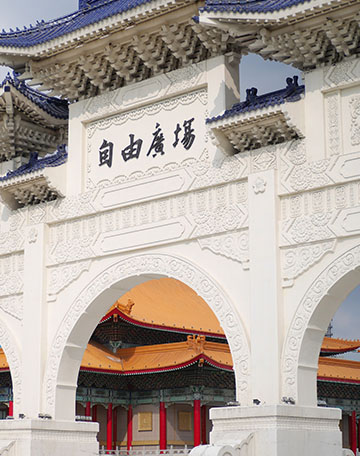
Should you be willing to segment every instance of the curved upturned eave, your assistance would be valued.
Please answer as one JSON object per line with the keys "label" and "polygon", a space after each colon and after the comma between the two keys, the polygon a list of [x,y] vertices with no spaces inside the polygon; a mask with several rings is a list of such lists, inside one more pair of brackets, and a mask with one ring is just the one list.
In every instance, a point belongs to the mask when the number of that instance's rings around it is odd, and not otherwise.
{"label": "curved upturned eave", "polygon": [[[108,34],[134,25],[138,22],[142,22],[155,16],[164,14],[169,10],[173,10],[176,6],[180,7],[191,4],[191,0],[136,0],[137,5],[128,9],[116,6],[120,1],[111,2],[93,7],[88,10],[81,10],[53,21],[46,22],[30,29],[8,33],[0,33],[0,64],[10,64],[3,59],[7,56],[22,58],[21,62],[33,57],[43,57],[60,53],[68,49],[74,48],[86,42],[92,41]],[[110,6],[108,12],[101,17],[95,17],[82,25],[72,24],[78,16],[87,15],[105,6]],[[41,30],[48,30],[48,34],[32,40],[28,38]],[[24,43],[24,39],[28,39],[28,44]]]}

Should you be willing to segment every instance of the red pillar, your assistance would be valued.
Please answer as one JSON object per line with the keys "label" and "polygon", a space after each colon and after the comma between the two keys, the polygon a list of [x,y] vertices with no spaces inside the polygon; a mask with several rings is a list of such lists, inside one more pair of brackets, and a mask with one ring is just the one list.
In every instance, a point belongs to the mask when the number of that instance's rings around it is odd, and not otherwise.
{"label": "red pillar", "polygon": [[116,449],[117,441],[117,413],[118,409],[116,408],[114,408],[113,411],[113,449]]}
{"label": "red pillar", "polygon": [[160,434],[159,438],[160,442],[160,450],[165,450],[167,447],[167,440],[166,429],[167,425],[166,412],[165,402],[160,402],[159,412],[160,422]]}
{"label": "red pillar", "polygon": [[194,447],[200,445],[201,443],[201,407],[200,400],[195,398],[194,403]]}
{"label": "red pillar", "polygon": [[107,413],[107,444],[106,449],[108,450],[112,450],[112,425],[113,427],[112,420],[112,414],[113,416],[112,409],[112,403],[110,403],[108,404]]}
{"label": "red pillar", "polygon": [[89,401],[87,402],[86,403],[85,412],[85,416],[88,417],[92,416],[91,415],[91,402]]}
{"label": "red pillar", "polygon": [[356,413],[357,412],[353,411],[351,416],[350,423],[350,447],[354,454],[356,455],[357,443],[357,438],[356,419]]}
{"label": "red pillar", "polygon": [[202,405],[201,408],[201,440],[202,444],[207,444],[207,431],[206,427],[207,421],[207,407],[206,405]]}
{"label": "red pillar", "polygon": [[133,413],[132,406],[130,403],[127,413],[127,450],[130,450],[132,445],[133,431],[133,426],[132,422],[133,418]]}
{"label": "red pillar", "polygon": [[92,408],[92,420],[93,422],[97,422],[97,405],[94,405]]}
{"label": "red pillar", "polygon": [[13,417],[13,401],[9,401],[8,414],[9,417]]}

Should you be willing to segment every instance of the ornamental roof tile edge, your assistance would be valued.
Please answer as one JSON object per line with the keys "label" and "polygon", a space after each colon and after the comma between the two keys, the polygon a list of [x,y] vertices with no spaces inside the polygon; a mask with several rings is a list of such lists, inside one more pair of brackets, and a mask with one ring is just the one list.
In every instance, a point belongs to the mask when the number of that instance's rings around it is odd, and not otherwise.
{"label": "ornamental roof tile edge", "polygon": [[46,21],[42,20],[37,22],[36,26],[30,25],[30,28],[25,27],[21,31],[18,27],[15,31],[11,29],[7,33],[4,29],[0,35],[0,47],[5,47],[26,48],[48,42],[54,39],[68,34],[85,27],[99,22],[110,17],[129,11],[145,4],[154,2],[154,0],[100,0],[92,5],[80,8],[79,10],[54,20]]}
{"label": "ornamental roof tile edge", "polygon": [[241,0],[206,0],[204,7],[200,8],[200,12],[222,12],[245,13],[269,13],[282,10],[285,10],[292,7],[311,2],[311,0]]}
{"label": "ornamental roof tile edge", "polygon": [[267,93],[261,95],[257,95],[257,89],[254,87],[246,90],[247,95],[246,100],[235,104],[229,109],[224,112],[223,114],[206,119],[207,124],[233,117],[237,115],[246,113],[257,110],[280,105],[286,102],[295,102],[301,99],[305,92],[305,85],[298,85],[298,76],[294,76],[293,78],[286,78],[287,86],[283,89]]}
{"label": "ornamental roof tile edge", "polygon": [[36,172],[44,169],[48,167],[56,167],[64,164],[67,160],[68,155],[66,145],[62,145],[58,147],[56,152],[52,154],[39,159],[37,153],[31,154],[29,162],[21,166],[17,169],[13,171],[9,171],[5,176],[0,177],[0,183],[7,181],[14,178]]}
{"label": "ornamental roof tile edge", "polygon": [[0,87],[7,91],[7,87],[12,86],[28,99],[30,101],[52,117],[59,119],[67,120],[69,115],[68,101],[53,97],[51,97],[41,92],[36,90],[29,87],[25,82],[18,79],[15,71],[12,76],[8,73],[4,80],[0,85]]}

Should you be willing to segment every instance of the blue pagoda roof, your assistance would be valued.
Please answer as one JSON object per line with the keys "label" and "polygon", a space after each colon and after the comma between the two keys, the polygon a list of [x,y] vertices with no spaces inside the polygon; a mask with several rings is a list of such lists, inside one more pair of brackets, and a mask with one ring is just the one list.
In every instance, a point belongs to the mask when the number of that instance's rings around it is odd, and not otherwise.
{"label": "blue pagoda roof", "polygon": [[271,13],[309,2],[312,0],[206,0],[205,5],[200,11],[209,12],[225,12],[248,13]]}
{"label": "blue pagoda roof", "polygon": [[15,31],[11,29],[9,33],[4,30],[0,34],[0,47],[9,47],[26,48],[44,43],[92,24],[96,23],[110,17],[130,10],[144,4],[149,3],[154,0],[89,0],[79,2],[80,9],[74,13],[62,17],[58,19],[45,22],[44,20],[38,21],[36,25],[21,30],[17,27]]}
{"label": "blue pagoda roof", "polygon": [[38,153],[32,153],[30,157],[29,162],[21,166],[17,169],[13,171],[9,171],[5,176],[0,177],[0,182],[4,182],[13,178],[41,170],[47,167],[56,167],[64,164],[67,160],[68,155],[67,150],[65,144],[58,147],[56,152],[50,155],[48,155],[42,158],[38,158]]}
{"label": "blue pagoda roof", "polygon": [[294,76],[293,78],[286,78],[287,86],[283,89],[257,96],[257,88],[246,89],[246,100],[242,102],[234,104],[231,108],[227,110],[221,115],[207,119],[205,123],[209,123],[232,117],[236,115],[282,104],[286,102],[294,102],[300,100],[305,91],[305,85],[298,85],[298,76]]}
{"label": "blue pagoda roof", "polygon": [[68,101],[49,96],[29,87],[25,82],[18,79],[14,72],[12,77],[9,73],[0,86],[4,88],[5,91],[10,91],[9,84],[15,88],[23,95],[39,107],[48,114],[55,118],[67,120],[69,115]]}

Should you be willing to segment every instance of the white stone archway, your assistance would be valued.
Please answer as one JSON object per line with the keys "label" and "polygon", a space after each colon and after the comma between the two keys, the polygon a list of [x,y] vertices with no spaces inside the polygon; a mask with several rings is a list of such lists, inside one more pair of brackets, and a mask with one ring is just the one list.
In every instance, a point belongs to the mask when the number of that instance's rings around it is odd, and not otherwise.
{"label": "white stone archway", "polygon": [[318,365],[318,358],[323,338],[329,323],[334,314],[344,299],[354,288],[360,284],[360,245],[357,245],[344,253],[329,264],[317,277],[312,283],[301,300],[294,315],[285,339],[282,360],[282,372],[283,396],[295,398],[297,405],[317,406],[316,384]]}
{"label": "white stone archway", "polygon": [[74,301],[57,331],[50,350],[45,375],[44,390],[44,396],[46,412],[58,419],[73,419],[72,409],[70,404],[75,403],[75,396],[77,377],[84,350],[94,328],[111,303],[117,299],[129,289],[138,284],[150,279],[162,277],[170,277],[180,280],[190,287],[206,301],[218,319],[227,337],[233,359],[237,393],[237,399],[244,404],[248,403],[250,395],[249,388],[249,367],[250,353],[248,341],[241,319],[229,299],[219,285],[203,271],[187,260],[174,256],[162,254],[147,254],[133,256],[116,262],[91,280]]}
{"label": "white stone archway", "polygon": [[21,402],[22,390],[21,360],[20,353],[17,342],[5,323],[0,320],[0,344],[2,349],[3,349],[9,366],[12,383],[13,394],[14,402],[14,415],[16,415],[18,411],[18,408]]}

